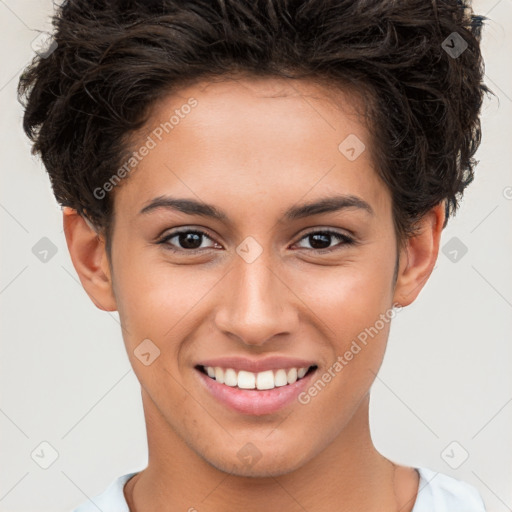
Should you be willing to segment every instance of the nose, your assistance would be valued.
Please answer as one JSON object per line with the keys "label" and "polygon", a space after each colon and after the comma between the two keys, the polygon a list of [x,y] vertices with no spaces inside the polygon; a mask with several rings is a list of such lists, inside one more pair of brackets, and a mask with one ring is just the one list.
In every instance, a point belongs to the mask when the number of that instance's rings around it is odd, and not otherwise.
{"label": "nose", "polygon": [[248,263],[241,258],[234,263],[235,267],[229,274],[220,292],[223,299],[216,312],[215,319],[216,327],[225,335],[240,339],[244,344],[255,346],[263,345],[278,335],[289,335],[296,332],[299,317],[295,301],[296,297],[285,278],[278,275],[280,266],[272,265],[271,257],[265,257],[265,250],[255,261]]}

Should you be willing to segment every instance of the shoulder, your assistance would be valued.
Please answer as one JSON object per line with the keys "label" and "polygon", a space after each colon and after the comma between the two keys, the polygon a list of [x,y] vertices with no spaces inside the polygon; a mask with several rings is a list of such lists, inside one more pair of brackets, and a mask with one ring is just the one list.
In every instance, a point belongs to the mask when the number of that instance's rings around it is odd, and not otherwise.
{"label": "shoulder", "polygon": [[133,472],[121,476],[112,481],[103,493],[85,502],[84,502],[71,512],[98,512],[99,509],[103,512],[130,512],[124,496],[123,487],[129,479],[138,472]]}
{"label": "shoulder", "polygon": [[485,505],[477,489],[473,486],[465,482],[427,468],[421,467],[416,467],[420,477],[417,499],[411,512],[485,512]]}

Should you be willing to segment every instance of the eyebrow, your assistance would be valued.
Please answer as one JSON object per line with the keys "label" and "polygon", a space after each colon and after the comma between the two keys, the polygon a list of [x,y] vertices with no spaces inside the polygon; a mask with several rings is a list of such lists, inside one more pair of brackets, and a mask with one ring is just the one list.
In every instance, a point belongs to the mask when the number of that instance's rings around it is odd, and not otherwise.
{"label": "eyebrow", "polygon": [[[304,218],[320,214],[329,213],[339,211],[346,209],[359,209],[365,211],[371,215],[375,215],[372,207],[365,200],[353,195],[337,195],[323,198],[304,204],[291,207],[284,212],[283,218],[290,221]],[[212,218],[220,221],[229,222],[229,217],[222,211],[212,205],[192,199],[177,198],[169,196],[158,196],[150,201],[147,205],[143,207],[139,214],[147,214],[158,209],[169,209],[174,210],[191,215],[197,215]]]}

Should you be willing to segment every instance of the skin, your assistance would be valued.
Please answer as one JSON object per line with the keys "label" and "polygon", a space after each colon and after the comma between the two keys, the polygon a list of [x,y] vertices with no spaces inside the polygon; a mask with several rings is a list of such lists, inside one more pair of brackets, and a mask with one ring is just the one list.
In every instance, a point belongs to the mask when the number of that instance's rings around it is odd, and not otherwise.
{"label": "skin", "polygon": [[[435,207],[420,220],[418,233],[401,248],[397,281],[393,281],[397,252],[390,193],[372,167],[369,137],[355,110],[357,99],[347,93],[336,93],[311,83],[269,79],[245,78],[193,85],[161,100],[140,136],[139,142],[192,96],[199,104],[152,150],[114,192],[115,220],[110,263],[105,250],[105,241],[72,209],[64,208],[64,227],[71,258],[86,292],[99,309],[119,312],[127,352],[140,384],[147,429],[149,457],[148,467],[129,481],[124,492],[132,512],[190,510],[217,512],[229,510],[338,511],[411,511],[418,489],[418,473],[412,468],[397,465],[380,454],[372,443],[368,417],[370,388],[382,362],[389,333],[389,322],[307,406],[296,402],[273,414],[253,417],[229,410],[203,389],[194,366],[201,359],[232,355],[254,357],[276,354],[316,360],[320,376],[349,348],[352,341],[395,304],[406,306],[415,300],[435,265],[444,218],[443,203]],[[291,221],[281,219],[286,208],[335,194],[355,195],[370,204],[373,214],[353,207]],[[143,216],[138,213],[150,200],[163,194],[204,201],[225,212],[231,223],[161,208]],[[195,256],[176,237],[166,242],[182,252],[174,253],[157,241],[177,227],[204,230],[210,238],[200,238]],[[309,233],[326,229],[355,236],[355,246],[331,236],[321,247],[336,248],[329,253],[315,253]],[[149,367],[140,363],[133,351],[147,337],[160,349],[160,355]],[[338,145],[350,134],[355,134],[368,148],[351,162],[338,149]],[[250,235],[263,249],[258,259],[248,264],[235,250]],[[242,463],[236,453],[249,442],[256,446],[262,457],[253,465]]]}

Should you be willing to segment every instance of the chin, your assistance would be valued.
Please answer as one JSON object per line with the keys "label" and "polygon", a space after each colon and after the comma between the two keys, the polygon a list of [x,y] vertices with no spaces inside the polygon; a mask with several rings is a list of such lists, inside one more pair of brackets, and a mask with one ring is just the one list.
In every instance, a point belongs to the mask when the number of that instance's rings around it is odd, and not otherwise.
{"label": "chin", "polygon": [[[209,464],[219,470],[239,477],[258,478],[265,478],[278,477],[292,472],[298,469],[306,463],[304,450],[297,451],[296,447],[291,447],[287,450],[278,452],[269,448],[268,451],[257,451],[254,446],[249,443],[245,447],[245,451],[242,449],[227,458],[225,453],[221,454],[217,457],[213,454],[207,457],[203,456],[203,459]],[[230,447],[228,452],[233,453]],[[299,452],[301,456],[296,456]]]}

